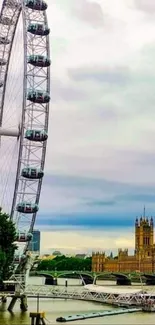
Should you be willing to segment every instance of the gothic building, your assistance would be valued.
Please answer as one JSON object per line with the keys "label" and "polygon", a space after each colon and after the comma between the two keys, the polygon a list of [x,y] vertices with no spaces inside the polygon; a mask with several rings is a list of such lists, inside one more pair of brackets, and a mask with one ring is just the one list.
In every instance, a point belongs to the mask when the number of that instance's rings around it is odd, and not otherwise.
{"label": "gothic building", "polygon": [[144,217],[141,217],[139,221],[136,217],[135,226],[135,248],[134,255],[128,255],[128,249],[118,249],[118,256],[114,258],[112,257],[107,257],[104,252],[92,252],[92,272],[102,272],[106,271],[113,272],[131,272],[138,271],[148,273],[155,273],[155,255],[154,232],[154,228],[153,219],[151,216],[150,221],[145,215],[145,208],[144,210]]}

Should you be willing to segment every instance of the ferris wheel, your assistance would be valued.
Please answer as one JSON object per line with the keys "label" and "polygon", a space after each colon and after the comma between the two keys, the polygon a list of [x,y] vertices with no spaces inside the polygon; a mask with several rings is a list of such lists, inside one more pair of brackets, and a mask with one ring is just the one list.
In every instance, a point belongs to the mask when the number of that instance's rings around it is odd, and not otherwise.
{"label": "ferris wheel", "polygon": [[48,125],[50,94],[50,60],[49,37],[50,30],[48,26],[46,11],[47,7],[46,1],[38,0],[3,0],[0,16],[0,206],[6,212],[10,214],[11,220],[15,223],[18,235],[17,240],[23,254],[27,251],[28,246],[31,239],[37,213],[39,209],[39,201],[44,173],[44,169],[48,131]]}

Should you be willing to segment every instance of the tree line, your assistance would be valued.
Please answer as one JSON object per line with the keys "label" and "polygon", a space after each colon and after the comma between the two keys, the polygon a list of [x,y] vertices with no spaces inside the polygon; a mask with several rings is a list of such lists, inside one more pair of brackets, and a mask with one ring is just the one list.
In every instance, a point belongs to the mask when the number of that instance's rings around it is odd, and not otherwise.
{"label": "tree line", "polygon": [[14,253],[17,248],[16,243],[15,245],[16,237],[17,237],[15,225],[13,223],[10,219],[9,215],[3,212],[1,208],[0,209],[0,283],[1,285],[4,280],[8,280],[12,272],[12,265],[14,258]]}
{"label": "tree line", "polygon": [[57,256],[53,259],[52,260],[50,259],[42,260],[39,264],[37,268],[37,271],[91,271],[91,265],[92,261],[91,257],[88,257],[84,259],[83,258],[71,257],[67,257],[64,255],[60,256]]}

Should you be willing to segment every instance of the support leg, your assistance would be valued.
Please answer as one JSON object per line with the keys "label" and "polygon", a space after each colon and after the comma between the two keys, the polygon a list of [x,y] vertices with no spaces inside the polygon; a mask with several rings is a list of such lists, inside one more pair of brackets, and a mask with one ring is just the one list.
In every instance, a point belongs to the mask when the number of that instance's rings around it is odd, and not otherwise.
{"label": "support leg", "polygon": [[13,309],[18,298],[19,297],[14,296],[11,301],[8,307],[8,311],[12,312]]}
{"label": "support leg", "polygon": [[2,303],[6,303],[7,301],[7,297],[6,296],[2,296]]}
{"label": "support leg", "polygon": [[21,303],[20,306],[21,310],[25,312],[26,311],[28,310],[27,300],[27,296],[26,295],[22,295],[20,299],[21,299]]}

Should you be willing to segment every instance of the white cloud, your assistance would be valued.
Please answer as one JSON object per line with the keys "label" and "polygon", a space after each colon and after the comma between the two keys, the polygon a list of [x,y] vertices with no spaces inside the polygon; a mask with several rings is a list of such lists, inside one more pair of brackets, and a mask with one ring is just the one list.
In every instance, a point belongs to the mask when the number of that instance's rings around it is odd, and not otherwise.
{"label": "white cloud", "polygon": [[133,229],[128,229],[128,233],[124,228],[119,234],[117,230],[110,229],[107,231],[99,231],[92,233],[92,231],[86,231],[71,229],[73,230],[67,230],[62,231],[56,230],[58,231],[41,232],[41,252],[43,253],[47,252],[52,254],[53,250],[59,250],[63,253],[78,253],[82,252],[91,253],[93,250],[106,251],[107,255],[111,250],[117,254],[118,248],[129,248],[130,253],[134,248],[134,238]]}

